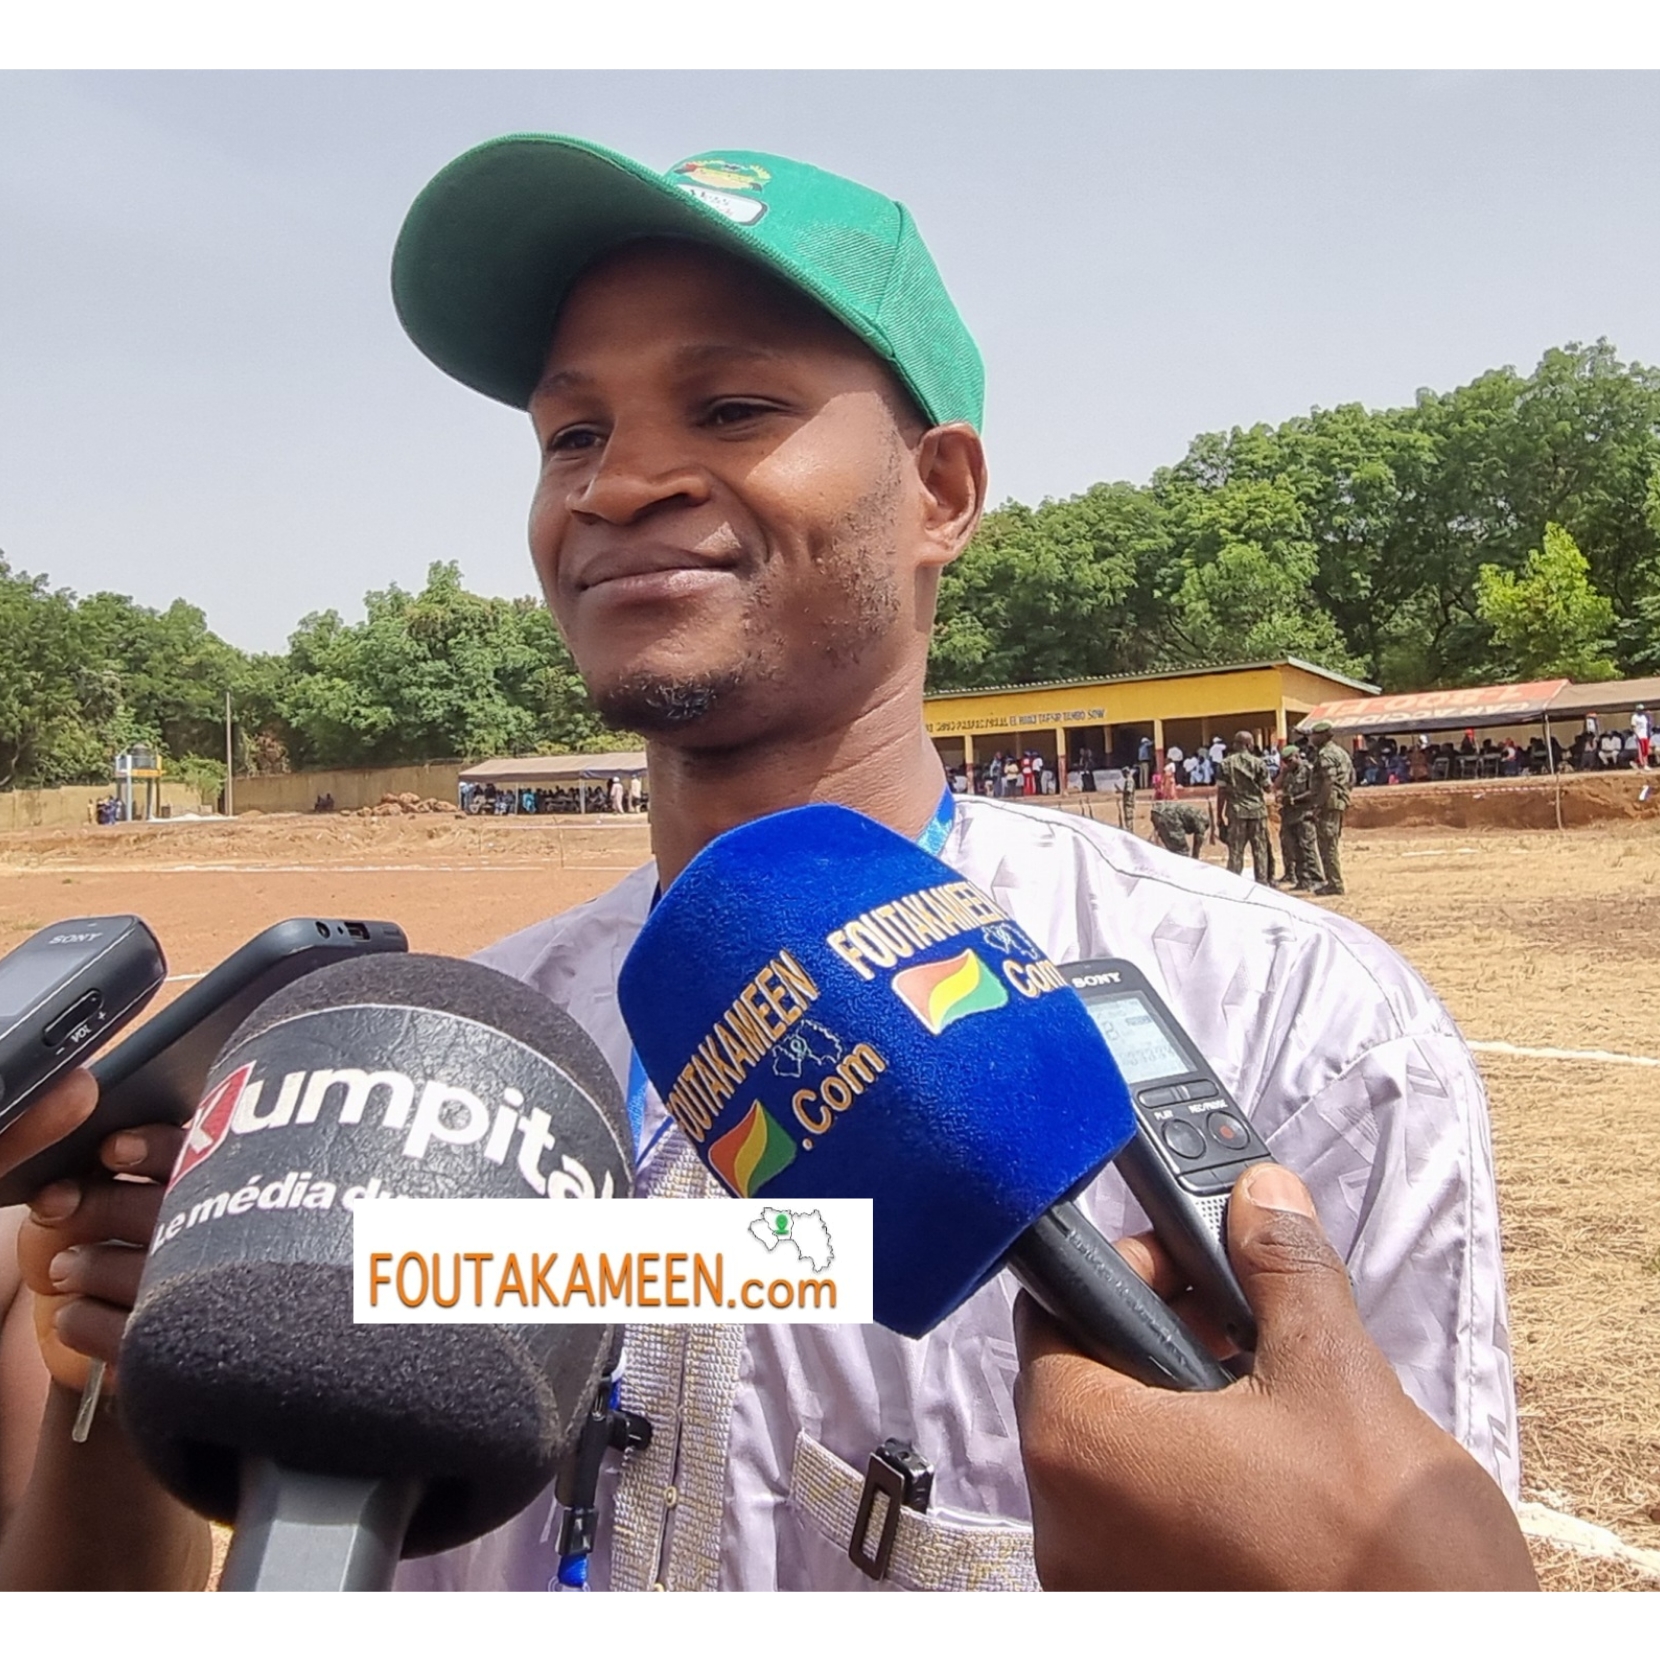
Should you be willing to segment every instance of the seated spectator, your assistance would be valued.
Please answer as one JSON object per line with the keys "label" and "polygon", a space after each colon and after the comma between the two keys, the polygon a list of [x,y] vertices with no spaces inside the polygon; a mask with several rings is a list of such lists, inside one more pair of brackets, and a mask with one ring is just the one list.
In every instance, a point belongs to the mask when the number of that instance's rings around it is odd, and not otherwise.
{"label": "seated spectator", "polygon": [[1602,734],[1599,743],[1599,766],[1604,769],[1611,769],[1618,766],[1622,745],[1621,737],[1617,732],[1610,730]]}
{"label": "seated spectator", "polygon": [[1422,741],[1411,749],[1407,762],[1407,777],[1410,782],[1418,783],[1430,781],[1430,756],[1427,744]]}

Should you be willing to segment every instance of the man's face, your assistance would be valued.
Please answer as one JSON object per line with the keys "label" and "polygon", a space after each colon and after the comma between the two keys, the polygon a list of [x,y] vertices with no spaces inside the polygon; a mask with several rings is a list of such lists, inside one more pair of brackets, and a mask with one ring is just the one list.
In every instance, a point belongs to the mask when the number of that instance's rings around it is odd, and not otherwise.
{"label": "man's face", "polygon": [[939,557],[928,537],[915,448],[922,435],[883,365],[846,331],[800,296],[738,260],[694,243],[636,242],[600,260],[577,282],[562,310],[530,414],[543,454],[530,521],[530,548],[544,592],[597,706],[617,724],[703,747],[729,747],[770,733],[820,729],[866,705],[925,655]]}

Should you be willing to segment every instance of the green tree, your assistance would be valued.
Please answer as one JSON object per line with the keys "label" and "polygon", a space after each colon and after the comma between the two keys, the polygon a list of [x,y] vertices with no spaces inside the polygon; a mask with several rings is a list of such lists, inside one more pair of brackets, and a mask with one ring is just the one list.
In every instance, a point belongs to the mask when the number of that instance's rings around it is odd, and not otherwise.
{"label": "green tree", "polygon": [[1503,655],[1497,667],[1523,680],[1563,676],[1580,682],[1614,678],[1620,670],[1606,654],[1615,619],[1613,603],[1591,585],[1589,563],[1569,533],[1554,522],[1546,524],[1543,546],[1528,553],[1520,574],[1485,565],[1477,577],[1477,607]]}
{"label": "green tree", "polygon": [[535,601],[487,598],[466,592],[456,563],[434,563],[418,595],[393,586],[367,594],[365,621],[349,626],[333,611],[309,614],[290,638],[289,676],[278,695],[297,766],[393,764],[444,757],[479,757],[547,749],[601,748],[616,740],[589,706],[571,660],[544,608]]}
{"label": "green tree", "polygon": [[14,570],[0,555],[0,705],[0,788],[50,786],[108,774],[108,757],[101,754],[100,739],[83,714],[82,691],[97,691],[88,681],[81,649],[81,633],[71,592],[49,588],[47,578]]}
{"label": "green tree", "polygon": [[1182,554],[1171,575],[1180,578],[1171,597],[1169,630],[1173,659],[1186,662],[1247,661],[1297,656],[1344,674],[1356,674],[1365,666],[1347,647],[1336,623],[1313,591],[1319,563],[1307,516],[1293,486],[1283,477],[1272,480],[1231,479],[1219,489],[1181,492],[1171,509]]}
{"label": "green tree", "polygon": [[930,664],[931,681],[940,686],[969,687],[1123,672],[1150,665],[1153,644],[1138,584],[1168,551],[1158,505],[1145,492],[1126,484],[1102,484],[1075,498],[1043,502],[1036,510],[1012,502],[987,514],[971,544],[942,577]]}

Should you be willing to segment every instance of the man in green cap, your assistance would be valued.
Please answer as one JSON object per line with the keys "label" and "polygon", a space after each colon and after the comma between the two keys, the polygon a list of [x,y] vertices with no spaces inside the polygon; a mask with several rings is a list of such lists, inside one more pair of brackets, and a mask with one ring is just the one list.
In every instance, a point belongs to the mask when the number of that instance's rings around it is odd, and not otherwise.
{"label": "man in green cap", "polygon": [[1318,853],[1324,881],[1314,890],[1319,896],[1336,896],[1344,893],[1340,848],[1345,814],[1350,803],[1354,780],[1353,765],[1348,753],[1334,740],[1332,723],[1322,718],[1310,727],[1310,736],[1316,747],[1313,763],[1314,781],[1313,806]]}
{"label": "man in green cap", "polygon": [[1267,886],[1272,878],[1267,796],[1271,784],[1265,761],[1254,752],[1252,734],[1242,730],[1235,733],[1230,753],[1224,758],[1218,775],[1217,800],[1228,852],[1228,870],[1242,875],[1246,847],[1251,849],[1254,879]]}
{"label": "man in green cap", "polygon": [[1312,892],[1322,880],[1313,817],[1314,776],[1298,745],[1289,742],[1281,748],[1281,767],[1275,784],[1279,800],[1283,884],[1299,892]]}
{"label": "man in green cap", "polygon": [[[411,208],[393,260],[394,303],[417,346],[454,378],[528,414],[539,458],[529,526],[532,564],[596,706],[648,744],[653,860],[594,900],[494,945],[481,957],[571,1011],[626,1088],[635,1132],[636,1198],[720,1197],[720,1189],[638,1068],[616,1000],[617,973],[655,899],[725,829],[808,801],[839,802],[914,838],[1011,915],[1053,961],[1127,957],[1144,971],[1286,1169],[1307,1174],[1310,1205],[1347,1267],[1359,1316],[1415,1403],[1513,1493],[1517,1471],[1495,1198],[1479,1074],[1440,1003],[1396,954],[1367,932],[1083,818],[951,793],[921,715],[939,573],[967,546],[986,502],[981,359],[904,207],[874,190],[781,156],[723,149],[659,171],[574,138],[526,134],[484,144],[443,169]],[[581,1581],[588,1542],[595,1589],[1035,1588],[1031,1508],[1015,1406],[1014,1286],[1000,1273],[920,1340],[860,1325],[632,1326],[615,1383],[621,1406],[651,1421],[650,1444],[605,1452],[590,1530],[567,1532],[551,1497],[475,1544],[401,1566],[406,1587],[532,1589]],[[89,1195],[22,1224],[30,1295],[53,1296],[62,1340],[111,1361],[140,1253],[108,1261],[106,1210]],[[1362,1427],[1327,1388],[1284,1392],[1243,1430],[1246,1468],[1294,1473],[1300,1491]],[[73,1563],[78,1583],[107,1583],[124,1555],[55,1548],[91,1515],[152,1514],[98,1503],[95,1478],[22,1500],[32,1563]],[[1166,1519],[1202,1565],[1211,1492],[1154,1484],[1135,1517],[1151,1536]],[[1110,1166],[1076,1200],[1109,1239],[1128,1233],[1140,1216]],[[931,1502],[873,1508],[886,1455],[932,1466]],[[1329,1583],[1330,1508],[1311,1503],[1292,1582]],[[200,1532],[177,1537],[171,1584],[183,1584]],[[995,1082],[995,1065],[962,1083],[965,1114]],[[1164,1445],[1140,1440],[1121,1462],[1156,1469]],[[1244,1514],[1245,1531],[1280,1530],[1283,1515]],[[119,1237],[143,1243],[145,1218],[126,1215]],[[938,956],[973,949],[961,933]]]}

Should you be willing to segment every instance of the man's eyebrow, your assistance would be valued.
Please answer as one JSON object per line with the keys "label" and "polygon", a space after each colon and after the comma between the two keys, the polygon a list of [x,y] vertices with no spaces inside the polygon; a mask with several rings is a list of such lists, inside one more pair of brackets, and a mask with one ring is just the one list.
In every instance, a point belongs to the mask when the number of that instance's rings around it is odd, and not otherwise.
{"label": "man's eyebrow", "polygon": [[[671,356],[674,368],[680,371],[692,371],[718,362],[777,362],[786,360],[786,353],[767,347],[720,341],[689,343],[675,349]],[[593,386],[595,377],[575,368],[551,370],[540,379],[531,395],[532,399]]]}
{"label": "man's eyebrow", "polygon": [[592,377],[574,369],[548,371],[538,382],[530,395],[532,400],[558,392],[592,384]]}

